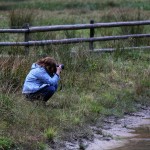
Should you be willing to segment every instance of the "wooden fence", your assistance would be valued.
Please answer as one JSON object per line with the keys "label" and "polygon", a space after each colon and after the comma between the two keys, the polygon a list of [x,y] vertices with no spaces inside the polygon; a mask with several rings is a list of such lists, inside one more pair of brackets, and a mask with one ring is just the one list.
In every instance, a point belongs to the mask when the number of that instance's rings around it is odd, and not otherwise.
{"label": "wooden fence", "polygon": [[[91,19],[90,24],[84,24],[66,25],[62,25],[46,26],[42,26],[30,27],[29,24],[27,24],[21,29],[0,29],[0,33],[24,33],[24,41],[14,42],[0,42],[0,46],[25,46],[25,48],[28,52],[29,48],[29,46],[40,46],[54,44],[69,44],[74,43],[89,42],[89,48],[90,50],[94,50],[93,42],[100,41],[118,40],[123,39],[133,38],[137,38],[150,37],[150,33],[146,34],[134,34],[126,35],[108,36],[98,37],[94,37],[94,29],[97,28],[105,28],[116,27],[129,26],[133,26],[150,25],[150,20],[141,21],[137,21],[119,22],[101,23],[94,23],[93,19],[92,21]],[[42,32],[68,30],[79,30],[83,29],[89,29],[90,31],[90,33],[89,38],[72,38],[68,39],[52,40],[30,41],[29,38],[30,40],[30,34],[33,33],[38,32]],[[146,48],[149,48],[149,46],[146,46]]]}

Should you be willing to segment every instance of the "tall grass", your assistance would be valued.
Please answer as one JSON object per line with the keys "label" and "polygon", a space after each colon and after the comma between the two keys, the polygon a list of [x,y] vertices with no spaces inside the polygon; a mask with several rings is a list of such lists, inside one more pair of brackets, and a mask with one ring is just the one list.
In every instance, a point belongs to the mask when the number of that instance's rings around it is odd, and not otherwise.
{"label": "tall grass", "polygon": [[10,1],[4,1],[8,3],[1,3],[3,4],[1,8],[3,10],[9,10],[21,8],[21,9],[25,8],[34,9],[51,10],[52,11],[56,10],[71,9],[81,9],[98,10],[102,10],[106,8],[124,7],[133,8],[140,8],[140,7],[146,10],[150,10],[149,4],[147,0],[143,0],[130,2],[129,0],[125,1],[119,1],[113,0],[115,1],[109,0],[103,1],[99,0],[95,0],[92,2],[89,0],[84,1],[80,0],[74,1],[66,0],[60,1],[62,0],[52,1],[31,1],[19,1],[14,0]]}
{"label": "tall grass", "polygon": [[[42,147],[40,143],[47,143],[47,141],[60,141],[61,139],[68,140],[71,135],[75,138],[85,134],[91,136],[91,133],[88,127],[84,130],[84,126],[91,122],[95,121],[99,118],[105,115],[113,115],[121,116],[127,112],[131,112],[136,110],[135,104],[136,102],[149,105],[149,73],[150,73],[148,61],[149,57],[145,51],[136,51],[132,53],[138,54],[134,60],[127,52],[126,54],[116,58],[115,54],[105,54],[99,55],[92,54],[90,55],[83,50],[77,54],[76,60],[70,56],[67,47],[60,47],[67,51],[62,51],[59,46],[55,46],[55,50],[50,52],[49,55],[54,56],[56,59],[65,64],[65,68],[61,75],[63,87],[63,91],[58,91],[47,103],[47,107],[40,105],[31,103],[25,100],[25,99],[21,94],[21,86],[26,75],[30,69],[31,64],[39,58],[39,56],[32,58],[20,58],[16,60],[15,56],[8,58],[3,58],[4,63],[1,66],[1,93],[0,97],[1,101],[1,123],[3,136],[7,137],[13,140],[18,147],[34,148],[32,147]],[[51,146],[53,142],[48,142]],[[10,136],[9,132],[13,133]],[[10,68],[10,61],[12,65]]]}
{"label": "tall grass", "polygon": [[31,25],[32,25],[34,18],[34,12],[29,10],[23,10],[19,9],[17,10],[12,10],[10,13],[10,27],[13,28],[21,28],[27,23]]}

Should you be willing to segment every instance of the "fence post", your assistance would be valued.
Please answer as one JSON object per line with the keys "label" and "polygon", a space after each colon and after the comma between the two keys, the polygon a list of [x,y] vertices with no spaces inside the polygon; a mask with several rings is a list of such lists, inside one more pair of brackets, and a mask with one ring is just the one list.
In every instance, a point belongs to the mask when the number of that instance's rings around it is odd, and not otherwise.
{"label": "fence post", "polygon": [[[90,38],[94,37],[94,28],[92,26],[90,29]],[[90,50],[94,50],[94,46],[93,42],[89,42],[89,48]],[[94,24],[94,20],[92,20],[91,19],[90,24]]]}
{"label": "fence post", "polygon": [[[27,23],[23,25],[23,28],[28,29],[28,32],[25,32],[24,41],[27,42],[29,41],[29,23]],[[29,53],[29,46],[25,46],[25,54],[28,55]]]}

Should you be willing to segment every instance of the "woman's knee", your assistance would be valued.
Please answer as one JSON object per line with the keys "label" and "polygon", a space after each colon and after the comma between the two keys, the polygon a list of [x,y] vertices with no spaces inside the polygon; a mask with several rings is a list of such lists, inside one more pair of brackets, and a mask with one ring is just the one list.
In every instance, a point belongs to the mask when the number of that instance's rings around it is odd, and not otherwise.
{"label": "woman's knee", "polygon": [[47,101],[51,96],[52,98],[52,96],[56,91],[57,89],[53,86],[51,86],[47,88],[46,91],[43,96],[44,96],[44,99],[42,100]]}
{"label": "woman's knee", "polygon": [[57,89],[55,88],[57,87],[52,86],[50,87],[49,88],[49,92],[51,93],[55,93]]}

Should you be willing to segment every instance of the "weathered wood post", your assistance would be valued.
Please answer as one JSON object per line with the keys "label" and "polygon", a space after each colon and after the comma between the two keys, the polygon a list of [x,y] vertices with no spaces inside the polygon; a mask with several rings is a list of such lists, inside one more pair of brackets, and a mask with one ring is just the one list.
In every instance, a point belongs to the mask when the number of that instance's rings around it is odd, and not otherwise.
{"label": "weathered wood post", "polygon": [[[94,37],[94,28],[92,26],[90,29],[90,38]],[[89,41],[89,48],[90,50],[94,50],[94,45],[92,40],[90,43]],[[92,20],[91,19],[90,24],[94,24],[94,20]]]}
{"label": "weathered wood post", "polygon": [[[23,29],[24,28],[29,30],[26,32],[25,31],[24,41],[27,42],[29,41],[29,31],[30,33],[29,28],[29,23],[27,23],[23,25]],[[29,46],[25,46],[25,54],[28,55],[29,53]]]}

